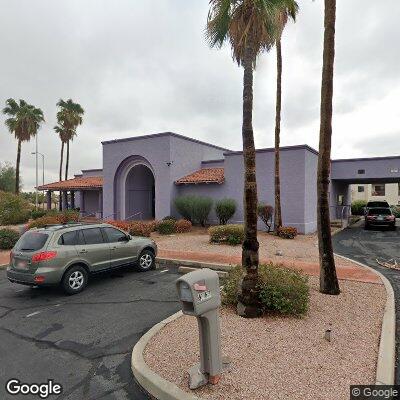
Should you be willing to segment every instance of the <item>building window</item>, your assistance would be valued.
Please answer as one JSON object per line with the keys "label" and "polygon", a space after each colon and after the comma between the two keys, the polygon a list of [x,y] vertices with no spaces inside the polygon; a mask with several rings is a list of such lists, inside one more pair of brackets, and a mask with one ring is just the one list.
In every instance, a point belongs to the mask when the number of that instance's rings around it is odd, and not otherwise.
{"label": "building window", "polygon": [[365,170],[364,169],[360,169],[356,172],[359,174],[365,174]]}
{"label": "building window", "polygon": [[358,191],[359,193],[363,193],[364,191],[364,186],[358,186]]}
{"label": "building window", "polygon": [[372,185],[372,196],[385,196],[385,185],[384,185],[378,184],[380,185]]}

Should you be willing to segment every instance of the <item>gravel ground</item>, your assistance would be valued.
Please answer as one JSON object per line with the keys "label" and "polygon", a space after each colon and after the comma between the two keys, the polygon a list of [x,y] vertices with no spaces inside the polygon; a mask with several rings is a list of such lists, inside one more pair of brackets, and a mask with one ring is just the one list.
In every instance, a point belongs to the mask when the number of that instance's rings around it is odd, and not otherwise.
{"label": "gravel ground", "polygon": [[[331,296],[323,295],[318,292],[318,278],[310,277],[311,291],[310,310],[307,316],[301,319],[272,316],[250,320],[238,317],[232,309],[221,309],[222,346],[224,355],[228,355],[232,361],[231,371],[224,374],[220,383],[215,386],[209,385],[194,392],[203,399],[290,400],[298,399],[327,400],[349,399],[349,384],[371,384],[375,383],[376,364],[381,325],[386,295],[383,285],[344,281],[340,282],[342,292],[340,296]],[[198,350],[197,327],[195,318],[184,316],[168,325],[151,340],[145,351],[145,359],[150,368],[168,380],[189,392],[187,370],[198,361]],[[330,327],[333,333],[333,341],[327,342],[323,337],[325,330]]]}
{"label": "gravel ground", "polygon": [[[319,263],[317,240],[317,234],[303,235],[298,235],[294,240],[283,239],[265,232],[258,232],[258,238],[260,245],[260,259],[269,259],[276,262],[285,262],[290,263],[296,261],[300,261],[310,263]],[[207,229],[195,227],[191,232],[183,234],[169,235],[161,235],[153,232],[152,237],[157,243],[159,249],[166,250],[175,250],[199,252],[228,256],[241,256],[241,246],[231,246],[223,244],[210,244]],[[353,265],[353,263],[337,258],[336,261],[342,266]],[[284,256],[276,256],[277,251],[281,251]]]}

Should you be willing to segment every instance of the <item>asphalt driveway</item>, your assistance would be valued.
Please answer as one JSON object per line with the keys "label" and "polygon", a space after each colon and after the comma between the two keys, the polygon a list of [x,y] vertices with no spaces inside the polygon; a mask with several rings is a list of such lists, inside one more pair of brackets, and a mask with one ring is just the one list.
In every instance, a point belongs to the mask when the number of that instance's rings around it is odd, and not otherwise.
{"label": "asphalt driveway", "polygon": [[399,264],[400,260],[400,227],[398,222],[396,231],[389,231],[384,229],[368,230],[363,230],[363,222],[360,222],[355,225],[344,230],[334,235],[333,239],[334,251],[339,254],[347,257],[367,265],[381,272],[391,283],[394,291],[396,312],[396,384],[400,384],[400,370],[399,366],[400,344],[400,271],[389,269],[379,266],[376,260],[388,261],[395,258]]}
{"label": "asphalt driveway", "polygon": [[131,373],[130,362],[132,347],[147,330],[179,309],[174,282],[178,276],[176,272],[164,269],[141,273],[128,268],[93,278],[84,292],[74,296],[66,296],[57,289],[44,288],[38,289],[8,283],[4,269],[0,271],[0,399],[39,399],[39,396],[11,396],[6,393],[5,384],[11,378],[16,378],[25,383],[41,383],[51,379],[63,386],[63,392],[57,399],[131,399],[140,400],[149,398],[134,381]]}

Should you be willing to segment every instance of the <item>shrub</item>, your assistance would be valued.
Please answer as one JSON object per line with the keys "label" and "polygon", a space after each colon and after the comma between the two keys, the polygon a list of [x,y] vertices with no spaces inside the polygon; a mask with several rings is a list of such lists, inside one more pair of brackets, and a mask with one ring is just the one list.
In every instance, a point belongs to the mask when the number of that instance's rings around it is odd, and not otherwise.
{"label": "shrub", "polygon": [[35,220],[36,219],[44,216],[48,213],[44,210],[32,210],[31,214],[31,218]]}
{"label": "shrub", "polygon": [[131,235],[136,236],[150,237],[150,235],[152,231],[152,225],[153,224],[140,221],[134,221],[129,224],[129,226],[128,231]]}
{"label": "shrub", "polygon": [[177,221],[177,218],[176,218],[172,216],[167,216],[162,219],[163,221],[168,220]]}
{"label": "shrub", "polygon": [[398,206],[394,206],[396,205],[392,206],[391,207],[393,214],[396,218],[400,218],[400,207]]}
{"label": "shrub", "polygon": [[0,229],[0,249],[5,250],[7,250],[12,249],[18,240],[20,236],[19,233],[12,229],[4,228],[5,229]]}
{"label": "shrub", "polygon": [[209,214],[211,211],[213,203],[212,199],[208,197],[195,196],[191,195],[185,195],[187,196],[182,196],[175,199],[175,206],[183,218],[193,223],[198,223],[205,227]]}
{"label": "shrub", "polygon": [[158,225],[157,229],[160,234],[170,234],[175,233],[175,221],[171,220],[164,220],[166,221],[161,221]]}
{"label": "shrub", "polygon": [[157,231],[158,224],[161,222],[157,220],[151,220],[153,221],[148,221],[147,224],[148,224],[150,229],[151,229],[151,232],[153,232]]}
{"label": "shrub", "polygon": [[33,221],[28,224],[28,229],[37,228],[42,228],[46,226],[47,225],[54,225],[59,224],[59,221],[57,217],[53,215],[45,215],[47,216],[40,217]]}
{"label": "shrub", "polygon": [[288,226],[289,227],[279,227],[277,233],[278,236],[285,239],[294,239],[297,235],[298,233],[296,228]]}
{"label": "shrub", "polygon": [[266,227],[268,232],[272,231],[271,230],[272,220],[274,210],[272,206],[271,205],[263,204],[259,204],[257,208],[257,213],[260,218],[264,223]]}
{"label": "shrub", "polygon": [[227,222],[232,218],[236,211],[236,203],[234,199],[225,198],[226,199],[217,200],[215,210],[220,223],[220,225],[226,225]]}
{"label": "shrub", "polygon": [[80,213],[75,210],[66,210],[59,213],[57,213],[56,216],[57,219],[60,224],[65,224],[69,222],[78,222],[80,219]]}
{"label": "shrub", "polygon": [[178,233],[183,233],[191,231],[192,227],[192,223],[190,221],[183,219],[181,219],[175,222],[175,232]]}
{"label": "shrub", "polygon": [[351,205],[351,213],[354,215],[364,215],[364,208],[366,207],[367,203],[367,201],[361,200],[355,200],[357,201],[353,201]]}
{"label": "shrub", "polygon": [[31,212],[29,203],[19,196],[12,194],[13,193],[0,192],[0,225],[12,225],[26,222],[29,218]]}
{"label": "shrub", "polygon": [[211,227],[209,229],[210,243],[227,243],[231,245],[237,245],[243,242],[244,238],[244,229],[243,225],[238,225],[233,224],[229,225],[223,225]]}
{"label": "shrub", "polygon": [[125,221],[117,220],[109,220],[105,222],[128,233],[130,229],[130,225],[129,222]]}
{"label": "shrub", "polygon": [[[259,265],[259,299],[262,305],[264,312],[276,312],[281,314],[297,316],[302,316],[307,313],[309,305],[309,293],[308,278],[300,272],[272,264]],[[230,271],[224,283],[224,287],[222,292],[224,304],[236,305],[238,289],[245,272],[244,268],[238,266]]]}

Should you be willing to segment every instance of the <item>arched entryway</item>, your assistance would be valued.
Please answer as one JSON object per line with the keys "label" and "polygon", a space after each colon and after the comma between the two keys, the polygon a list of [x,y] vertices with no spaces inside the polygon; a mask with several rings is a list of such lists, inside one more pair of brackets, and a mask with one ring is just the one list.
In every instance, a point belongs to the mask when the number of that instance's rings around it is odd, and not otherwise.
{"label": "arched entryway", "polygon": [[146,166],[142,164],[139,164],[132,167],[129,171],[126,177],[125,188],[125,219],[132,220],[145,220],[154,219],[155,215],[155,180],[152,171]]}

